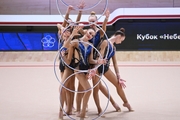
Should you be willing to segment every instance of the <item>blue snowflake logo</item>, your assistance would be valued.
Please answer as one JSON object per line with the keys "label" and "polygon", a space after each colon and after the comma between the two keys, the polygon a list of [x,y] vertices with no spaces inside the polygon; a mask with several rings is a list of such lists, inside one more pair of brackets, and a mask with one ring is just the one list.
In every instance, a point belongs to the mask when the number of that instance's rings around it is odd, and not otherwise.
{"label": "blue snowflake logo", "polygon": [[56,38],[51,37],[53,36],[48,35],[44,37],[43,37],[41,41],[43,43],[43,47],[48,47],[52,48],[53,47],[56,40],[54,39]]}

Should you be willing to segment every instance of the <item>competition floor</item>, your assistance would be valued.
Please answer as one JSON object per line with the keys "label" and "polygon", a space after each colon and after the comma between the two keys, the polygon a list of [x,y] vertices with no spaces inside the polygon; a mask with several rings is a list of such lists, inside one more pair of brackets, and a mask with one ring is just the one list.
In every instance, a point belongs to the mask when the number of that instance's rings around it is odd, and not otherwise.
{"label": "competition floor", "polygon": [[[122,100],[118,96],[114,87],[105,79],[111,94],[116,102],[118,103],[121,108],[122,112],[115,112],[115,110],[110,103],[104,115],[105,116],[97,119],[100,120],[180,120],[180,64],[178,63],[150,63],[119,63],[119,68],[122,76],[126,81],[127,88],[125,90],[126,95],[128,99],[135,111],[133,112],[128,112],[127,109],[122,106]],[[53,63],[8,63],[10,62],[5,63],[1,62],[0,65],[0,120],[58,120],[59,101],[58,88],[59,84],[54,74]],[[89,108],[89,112],[86,114],[90,117],[83,119],[86,120],[91,120],[97,117],[96,113],[97,113],[95,105],[92,97],[92,95],[88,104]],[[108,100],[100,92],[101,100],[101,104],[104,109]],[[80,120],[74,116],[71,116],[77,120]],[[69,119],[68,117],[64,117],[65,120]]]}

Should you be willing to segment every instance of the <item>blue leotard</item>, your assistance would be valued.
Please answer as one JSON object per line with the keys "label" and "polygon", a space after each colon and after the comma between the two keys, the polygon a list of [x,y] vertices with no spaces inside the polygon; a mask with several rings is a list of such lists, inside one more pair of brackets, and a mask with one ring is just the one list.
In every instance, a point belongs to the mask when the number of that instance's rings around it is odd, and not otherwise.
{"label": "blue leotard", "polygon": [[105,56],[107,59],[108,60],[110,60],[111,57],[114,56],[115,52],[115,48],[109,43],[111,42],[108,42],[108,45],[106,49],[108,49],[106,51],[107,57]]}
{"label": "blue leotard", "polygon": [[91,52],[92,46],[91,45],[85,46],[84,46],[82,42],[79,42],[79,46],[78,46],[80,57],[79,69],[82,70],[88,70],[89,68],[88,58]]}
{"label": "blue leotard", "polygon": [[93,47],[97,47],[101,41],[100,35],[100,31],[96,32],[96,35],[89,41],[95,46]]}
{"label": "blue leotard", "polygon": [[109,68],[110,63],[110,59],[111,59],[113,55],[114,57],[115,51],[115,47],[114,47],[109,43],[111,42],[108,42],[108,46],[106,47],[104,55],[105,55],[104,58],[105,58],[109,61],[106,62],[108,63],[104,65],[104,72],[103,69],[103,65],[101,65],[98,69],[98,71],[101,75],[103,72],[103,74],[107,72]]}

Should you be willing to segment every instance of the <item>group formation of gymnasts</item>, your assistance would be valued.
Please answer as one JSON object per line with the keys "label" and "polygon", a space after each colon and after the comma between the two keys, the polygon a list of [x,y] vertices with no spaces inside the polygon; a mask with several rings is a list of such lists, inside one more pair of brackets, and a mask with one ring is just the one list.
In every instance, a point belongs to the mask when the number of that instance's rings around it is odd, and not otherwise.
{"label": "group formation of gymnasts", "polygon": [[[106,30],[106,26],[110,14],[109,10],[105,10],[105,18],[101,28],[97,27],[96,22],[97,24],[97,17],[95,12],[91,12],[90,17],[89,15],[88,21],[90,24],[89,28],[84,28],[82,24],[79,23],[81,16],[82,12],[81,10],[85,7],[85,3],[82,1],[79,6],[79,12],[75,23],[69,17],[70,11],[73,10],[73,6],[68,6],[66,13],[64,22],[61,24],[57,24],[59,39],[60,37],[59,48],[60,56],[59,60],[60,60],[59,66],[61,77],[61,81],[64,86],[72,90],[75,90],[75,76],[79,82],[78,87],[78,91],[82,91],[87,90],[83,93],[77,93],[76,98],[76,111],[77,117],[85,118],[86,116],[88,102],[92,91],[93,91],[93,96],[99,115],[102,113],[102,109],[100,103],[98,92],[99,90],[109,99],[109,93],[105,86],[100,82],[99,83],[100,78],[98,76],[104,75],[116,88],[118,94],[123,102],[123,106],[128,108],[129,111],[133,111],[133,110],[129,103],[123,90],[124,87],[126,87],[124,83],[126,80],[121,79],[116,58],[116,53],[115,55],[116,49],[114,44],[120,44],[125,38],[125,29],[121,28],[114,33],[110,38],[106,39],[104,37]],[[71,115],[74,108],[73,104],[74,104],[75,93],[65,89],[60,84],[60,102],[61,106],[59,112],[59,119],[63,119],[64,112],[62,109],[66,103],[66,114]],[[110,101],[111,103],[117,111],[121,111],[121,110],[117,103],[113,99],[110,94]],[[92,79],[93,85],[97,85],[93,90],[89,90],[91,89],[88,79]],[[109,67],[111,57],[114,66],[115,74]],[[87,70],[87,72],[76,73],[80,70]],[[94,49],[94,47],[98,49],[99,53]],[[73,74],[74,75],[67,80],[68,77]],[[70,67],[75,68],[71,69]]]}

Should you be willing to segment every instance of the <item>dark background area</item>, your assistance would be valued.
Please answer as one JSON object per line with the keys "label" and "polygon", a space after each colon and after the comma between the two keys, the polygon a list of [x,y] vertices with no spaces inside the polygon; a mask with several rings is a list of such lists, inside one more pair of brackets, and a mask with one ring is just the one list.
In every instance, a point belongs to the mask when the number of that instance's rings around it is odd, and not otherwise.
{"label": "dark background area", "polygon": [[[107,36],[110,37],[115,31],[120,29],[121,27],[125,28],[126,32],[126,37],[125,41],[122,42],[122,44],[116,45],[117,49],[117,50],[130,51],[169,51],[180,50],[180,19],[127,19],[129,20],[125,19],[123,20],[119,20],[114,24],[111,26],[107,26]],[[58,46],[57,27],[55,26],[1,26],[0,29],[0,51],[51,51],[58,50]],[[145,37],[143,40],[143,36]]]}

